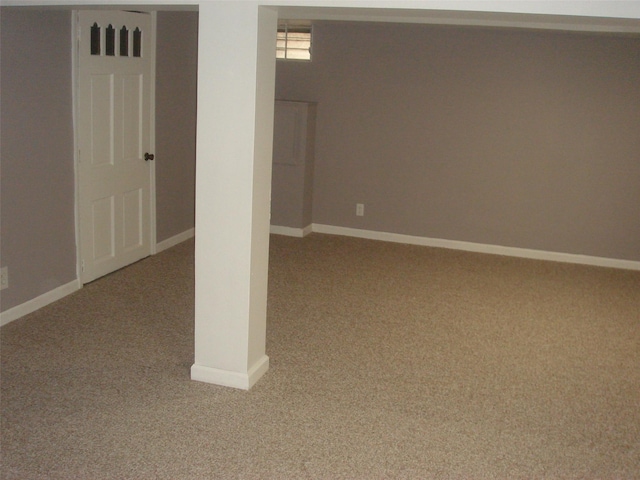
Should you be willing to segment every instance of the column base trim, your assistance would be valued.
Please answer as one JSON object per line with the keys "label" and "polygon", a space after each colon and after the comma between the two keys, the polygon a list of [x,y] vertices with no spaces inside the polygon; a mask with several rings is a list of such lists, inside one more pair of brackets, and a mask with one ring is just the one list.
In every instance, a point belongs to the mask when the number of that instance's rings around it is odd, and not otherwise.
{"label": "column base trim", "polygon": [[266,373],[269,367],[269,357],[264,355],[245,373],[223,370],[196,364],[192,365],[191,370],[191,379],[197,381],[246,390],[248,390]]}

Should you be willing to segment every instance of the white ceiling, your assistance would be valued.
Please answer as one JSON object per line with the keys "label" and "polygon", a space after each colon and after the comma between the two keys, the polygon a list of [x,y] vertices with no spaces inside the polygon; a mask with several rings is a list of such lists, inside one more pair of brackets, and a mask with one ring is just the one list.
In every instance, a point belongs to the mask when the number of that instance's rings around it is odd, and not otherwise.
{"label": "white ceiling", "polygon": [[[278,9],[280,18],[294,20],[320,20],[365,21],[506,27],[640,34],[640,0],[432,0],[252,0],[255,4]],[[141,10],[197,10],[199,4],[213,2],[218,0],[2,0],[2,6],[23,6],[61,8],[123,8]],[[243,3],[248,0],[235,0]]]}

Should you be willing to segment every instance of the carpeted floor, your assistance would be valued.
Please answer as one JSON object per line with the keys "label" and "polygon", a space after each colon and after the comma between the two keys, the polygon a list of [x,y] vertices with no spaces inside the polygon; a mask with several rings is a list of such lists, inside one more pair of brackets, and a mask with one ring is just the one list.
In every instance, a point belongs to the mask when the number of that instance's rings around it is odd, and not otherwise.
{"label": "carpeted floor", "polygon": [[249,393],[189,380],[189,370],[193,360],[193,241],[187,242],[85,286],[81,291],[1,328],[1,477],[5,479],[468,479],[640,479],[640,272],[570,265],[314,234],[303,239],[271,236],[267,347],[271,368]]}

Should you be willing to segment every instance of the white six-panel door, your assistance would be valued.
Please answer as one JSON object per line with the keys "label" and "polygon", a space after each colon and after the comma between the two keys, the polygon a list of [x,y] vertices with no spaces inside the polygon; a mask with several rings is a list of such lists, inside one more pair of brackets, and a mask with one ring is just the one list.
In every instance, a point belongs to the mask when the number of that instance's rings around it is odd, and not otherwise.
{"label": "white six-panel door", "polygon": [[152,22],[149,13],[106,11],[79,11],[78,16],[79,39],[78,48],[78,172],[80,253],[82,282],[86,283],[145,257],[151,253],[151,191],[152,163],[150,120]]}

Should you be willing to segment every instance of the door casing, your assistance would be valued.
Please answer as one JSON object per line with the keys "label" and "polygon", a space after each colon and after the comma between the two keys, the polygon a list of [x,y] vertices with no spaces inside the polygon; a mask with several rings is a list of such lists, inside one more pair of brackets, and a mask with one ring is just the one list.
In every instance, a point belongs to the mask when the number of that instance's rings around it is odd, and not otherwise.
{"label": "door casing", "polygon": [[[80,37],[79,10],[73,10],[72,15],[72,84],[74,147],[75,204],[76,269],[76,274],[79,286],[83,285],[83,257],[81,237],[81,220],[80,216],[81,206],[79,164],[80,160],[79,147],[78,110],[79,106],[78,89],[78,82],[80,67],[79,57]],[[147,10],[151,17],[151,38],[149,44],[150,76],[149,89],[149,148],[151,152],[155,152],[155,91],[156,69],[156,47],[157,15],[155,10]],[[149,205],[149,230],[150,254],[154,255],[157,251],[156,222],[156,174],[155,161],[150,162],[149,171],[150,178]],[[119,10],[114,8],[113,12]]]}

